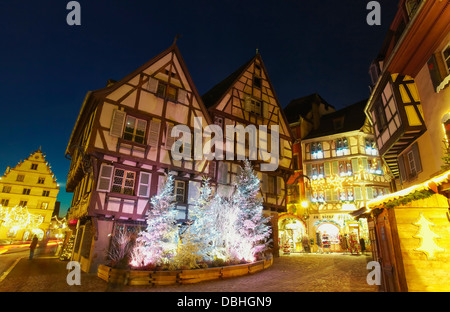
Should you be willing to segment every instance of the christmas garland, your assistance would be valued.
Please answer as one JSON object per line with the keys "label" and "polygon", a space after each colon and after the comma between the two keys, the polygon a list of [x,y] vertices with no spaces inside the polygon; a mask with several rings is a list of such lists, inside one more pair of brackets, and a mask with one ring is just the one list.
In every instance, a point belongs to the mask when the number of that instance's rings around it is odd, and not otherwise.
{"label": "christmas garland", "polygon": [[431,190],[425,190],[421,191],[417,191],[401,197],[397,199],[392,200],[385,204],[385,207],[388,209],[408,204],[410,202],[422,199],[425,199],[430,197],[435,194],[435,192]]}

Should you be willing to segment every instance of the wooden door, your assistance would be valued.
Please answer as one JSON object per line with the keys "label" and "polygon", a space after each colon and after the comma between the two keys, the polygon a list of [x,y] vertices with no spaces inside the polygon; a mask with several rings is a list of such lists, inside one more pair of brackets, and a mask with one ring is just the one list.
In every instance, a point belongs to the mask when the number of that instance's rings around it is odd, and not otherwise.
{"label": "wooden door", "polygon": [[398,291],[395,280],[395,273],[394,256],[392,250],[392,242],[389,225],[385,218],[385,214],[381,214],[383,215],[378,216],[377,229],[377,236],[379,244],[378,245],[380,250],[379,259],[381,265],[382,273],[382,283],[381,287],[383,291],[389,292],[393,292]]}

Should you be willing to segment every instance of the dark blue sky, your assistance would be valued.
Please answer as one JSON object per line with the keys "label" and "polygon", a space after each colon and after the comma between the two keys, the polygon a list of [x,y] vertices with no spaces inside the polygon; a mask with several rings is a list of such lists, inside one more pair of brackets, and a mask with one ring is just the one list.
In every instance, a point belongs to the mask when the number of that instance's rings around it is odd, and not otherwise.
{"label": "dark blue sky", "polygon": [[366,22],[368,0],[285,1],[253,0],[186,1],[110,0],[81,0],[81,26],[69,26],[66,22],[68,0],[48,0],[30,1],[2,0],[0,4],[0,99],[2,122],[0,169],[2,174],[6,167],[15,165],[41,146],[61,187],[58,199],[61,203],[62,216],[69,207],[72,195],[65,192],[65,182],[70,162],[63,155],[84,97],[88,91],[104,87],[108,79],[120,79],[171,45],[176,34],[183,35],[177,42],[198,91],[202,94],[252,57],[258,47],[282,107],[286,106],[290,100],[316,92],[338,109],[368,97],[368,67],[378,52],[397,8],[397,0],[381,0],[381,26],[369,26]]}

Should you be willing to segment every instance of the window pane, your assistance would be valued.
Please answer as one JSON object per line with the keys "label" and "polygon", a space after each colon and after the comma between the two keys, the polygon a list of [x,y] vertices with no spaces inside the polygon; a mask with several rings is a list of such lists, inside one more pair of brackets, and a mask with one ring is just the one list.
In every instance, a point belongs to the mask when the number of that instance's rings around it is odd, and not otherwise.
{"label": "window pane", "polygon": [[175,88],[168,86],[167,93],[167,98],[173,100],[175,100],[176,99],[177,91]]}

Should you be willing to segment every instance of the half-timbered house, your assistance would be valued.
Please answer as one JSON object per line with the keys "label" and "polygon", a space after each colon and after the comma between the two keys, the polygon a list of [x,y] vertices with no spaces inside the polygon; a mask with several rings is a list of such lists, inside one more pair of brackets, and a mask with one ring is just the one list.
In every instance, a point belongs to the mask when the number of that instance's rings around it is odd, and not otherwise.
{"label": "half-timbered house", "polygon": [[[236,154],[232,161],[228,158],[218,162],[217,169],[217,189],[219,193],[227,194],[231,189],[230,185],[235,181],[236,174],[242,164],[238,157],[250,158],[257,174],[261,181],[261,195],[264,201],[265,213],[272,216],[273,235],[277,238],[277,219],[278,213],[286,211],[286,182],[293,171],[292,148],[293,138],[285,115],[277,97],[260,54],[256,52],[256,55],[219,83],[213,87],[201,97],[204,102],[214,123],[224,129],[228,126],[241,126],[245,128],[252,125],[257,126],[267,126],[268,133],[266,143],[267,150],[271,152],[278,148],[279,160],[276,170],[272,171],[261,171],[264,161],[259,152],[253,160],[249,143],[250,133],[246,145],[242,150],[242,155]],[[278,126],[279,136],[279,146],[271,146],[271,129],[273,125]],[[277,239],[274,239],[274,254],[278,253],[278,246]],[[232,147],[238,153],[239,149]]]}
{"label": "half-timbered house", "polygon": [[110,237],[119,228],[125,227],[130,231],[144,224],[146,213],[149,208],[149,198],[156,194],[168,173],[175,174],[175,190],[179,220],[184,220],[188,217],[189,206],[196,193],[204,175],[211,175],[210,162],[205,159],[197,160],[174,160],[171,154],[171,148],[176,139],[170,135],[175,125],[187,125],[193,132],[195,116],[203,119],[202,127],[211,123],[209,117],[178,48],[175,43],[167,49],[119,81],[109,81],[106,87],[87,94],[78,117],[66,150],[66,155],[71,161],[66,190],[74,193],[69,215],[70,220],[78,220],[73,259],[81,262],[83,271],[95,271],[99,263],[105,261],[110,242]]}
{"label": "half-timbered house", "polygon": [[450,256],[448,199],[450,190],[448,165],[450,117],[450,3],[446,1],[399,0],[398,10],[393,20],[380,52],[369,71],[372,79],[372,92],[366,107],[366,113],[375,130],[376,141],[380,152],[395,179],[392,185],[394,193],[370,201],[367,206],[369,210],[365,215],[368,219],[369,229],[376,238],[377,248],[374,252],[374,260],[379,261],[382,273],[381,288],[385,291],[449,291]]}

